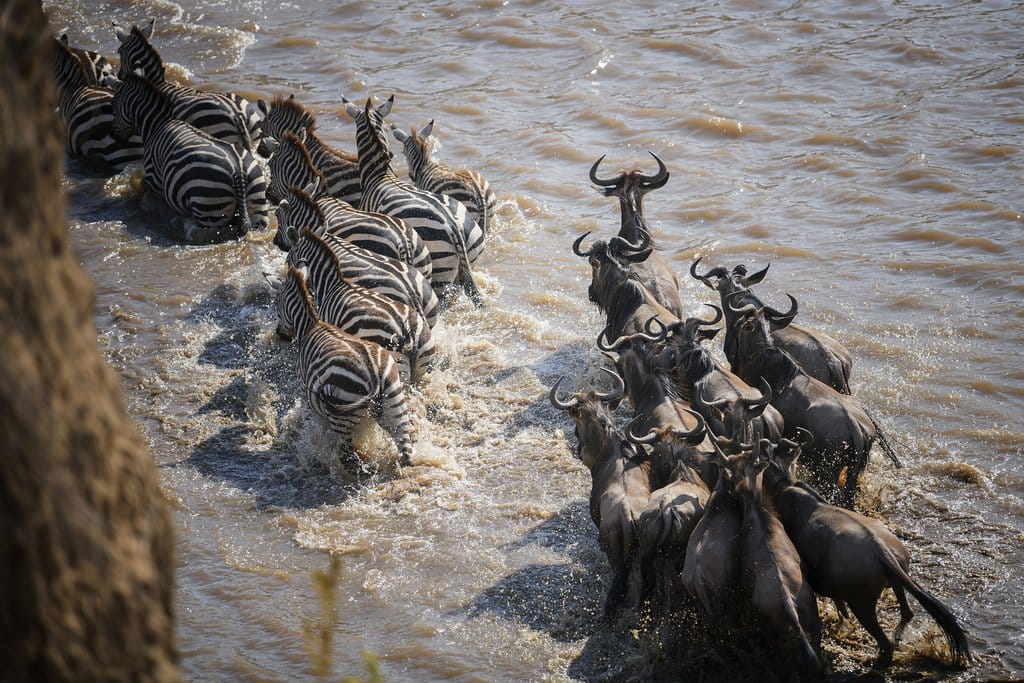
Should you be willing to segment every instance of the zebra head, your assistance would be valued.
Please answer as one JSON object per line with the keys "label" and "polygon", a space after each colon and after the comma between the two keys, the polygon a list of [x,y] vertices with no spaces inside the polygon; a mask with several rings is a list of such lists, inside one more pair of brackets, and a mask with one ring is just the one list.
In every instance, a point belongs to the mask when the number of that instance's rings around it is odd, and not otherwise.
{"label": "zebra head", "polygon": [[378,107],[373,107],[371,98],[367,98],[364,109],[361,109],[343,96],[342,100],[345,106],[346,110],[355,122],[357,131],[357,144],[361,170],[364,167],[376,170],[386,169],[389,165],[392,157],[384,120],[389,114],[394,103],[394,93]]}
{"label": "zebra head", "polygon": [[325,187],[326,181],[313,161],[305,144],[308,135],[307,129],[302,128],[295,134],[286,131],[279,140],[269,162],[271,181],[267,191],[267,198],[274,202],[282,200],[291,186],[303,187],[319,177]]}
{"label": "zebra head", "polygon": [[276,294],[276,302],[278,319],[275,331],[282,340],[289,341],[302,334],[316,318],[313,300],[307,284],[308,266],[303,260],[294,265],[290,265],[286,279],[280,284],[265,275]]}
{"label": "zebra head", "polygon": [[281,141],[285,133],[297,134],[301,130],[314,131],[316,127],[316,117],[294,98],[294,93],[287,97],[276,94],[269,105],[263,100],[259,100],[257,105],[264,118],[259,123],[260,132],[262,137],[261,146],[257,151],[266,158],[273,153],[272,142]]}
{"label": "zebra head", "polygon": [[147,24],[141,28],[134,25],[127,31],[116,22],[112,23],[119,42],[118,53],[120,57],[120,64],[117,77],[122,80],[133,70],[136,63],[140,62],[146,77],[157,82],[162,82],[164,78],[164,69],[162,58],[149,41],[153,33],[156,18],[151,18]]}

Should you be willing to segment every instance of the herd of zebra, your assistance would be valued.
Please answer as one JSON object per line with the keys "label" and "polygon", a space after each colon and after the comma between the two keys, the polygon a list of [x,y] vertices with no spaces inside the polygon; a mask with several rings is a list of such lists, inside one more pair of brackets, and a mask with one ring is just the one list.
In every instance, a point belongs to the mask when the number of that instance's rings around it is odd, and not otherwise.
{"label": "herd of zebra", "polygon": [[[900,463],[880,428],[850,392],[851,355],[837,340],[793,322],[798,306],[792,295],[788,312],[765,305],[751,288],[765,279],[768,267],[752,273],[743,265],[701,271],[700,258],[692,263],[689,274],[719,294],[712,319],[685,316],[677,276],[652,240],[642,210],[643,195],[666,184],[670,173],[654,153],[658,173],[626,172],[609,179],[597,175],[603,157],[592,166],[590,179],[602,194],[619,199],[621,221],[618,235],[582,247],[590,232],[574,240],[573,251],[591,264],[590,299],[607,317],[596,344],[613,366],[602,368],[616,383],[611,391],[583,390],[560,397],[561,378],[550,388],[550,403],[573,418],[577,457],[591,470],[590,512],[613,575],[605,606],[606,619],[617,617],[632,594],[636,605],[685,630],[684,640],[696,647],[682,659],[707,656],[696,643],[711,642],[726,662],[764,641],[770,655],[757,662],[782,679],[815,679],[825,675],[817,597],[831,598],[844,616],[848,608],[879,645],[878,666],[887,666],[912,613],[905,594],[911,593],[943,630],[957,665],[971,660],[967,638],[951,611],[909,576],[909,553],[901,541],[878,520],[853,511],[859,477],[876,440],[897,467]],[[875,606],[887,586],[896,594],[901,617],[892,642],[879,624]],[[725,366],[704,345],[717,335],[723,322]],[[624,399],[633,407],[624,430],[613,414]],[[798,457],[808,483],[797,476]],[[700,614],[696,623],[683,615]]]}
{"label": "herd of zebra", "polygon": [[[362,108],[342,98],[356,126],[356,154],[329,147],[317,134],[315,116],[291,95],[253,104],[234,94],[205,92],[167,81],[163,61],[151,42],[154,20],[142,26],[126,30],[114,24],[120,62],[117,72],[101,54],[71,47],[66,34],[55,40],[55,72],[69,155],[112,170],[142,162],[145,188],[186,219],[180,238],[190,242],[217,242],[268,228],[271,203],[276,203],[277,232],[273,242],[288,255],[285,280],[266,274],[277,297],[278,335],[299,341],[298,372],[309,406],[341,436],[342,451],[351,457],[350,438],[353,427],[367,415],[374,417],[395,441],[402,465],[412,464],[411,420],[405,397],[405,383],[420,381],[435,355],[431,333],[440,313],[462,290],[477,307],[484,304],[472,272],[494,218],[495,194],[480,173],[448,168],[431,156],[432,123],[406,134],[385,121],[393,106],[394,95],[375,107],[369,98]],[[391,134],[402,143],[412,183],[401,181],[392,167]]]}

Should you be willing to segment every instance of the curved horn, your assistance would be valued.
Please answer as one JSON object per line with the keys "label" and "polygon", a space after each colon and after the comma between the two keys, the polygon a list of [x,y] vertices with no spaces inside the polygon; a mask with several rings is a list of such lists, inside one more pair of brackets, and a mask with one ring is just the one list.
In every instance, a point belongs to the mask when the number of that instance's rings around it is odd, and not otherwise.
{"label": "curved horn", "polygon": [[[640,263],[646,261],[653,251],[653,248],[647,248],[640,251],[634,251],[626,252],[618,251],[618,257],[624,261],[632,263]],[[615,237],[611,241],[621,238]]]}
{"label": "curved horn", "polygon": [[638,415],[631,420],[626,426],[626,436],[629,441],[637,445],[648,445],[653,444],[659,441],[660,437],[658,433],[655,429],[651,429],[648,433],[642,436],[636,435],[632,430],[633,425],[641,419],[642,415]]}
{"label": "curved horn", "polygon": [[639,231],[641,238],[639,242],[635,244],[620,236],[616,236],[609,240],[609,247],[618,255],[623,256],[628,253],[645,251],[651,247],[651,237],[648,231],[641,229]]}
{"label": "curved horn", "polygon": [[613,352],[618,353],[620,350],[620,344],[622,344],[626,341],[628,341],[628,337],[618,337],[613,343],[605,342],[609,328],[606,326],[599,335],[596,341],[598,348],[603,352]]}
{"label": "curved horn", "polygon": [[759,386],[762,396],[757,399],[753,399],[745,398],[741,399],[744,405],[750,410],[764,409],[770,403],[772,396],[772,390],[770,385],[762,375]]}
{"label": "curved horn", "polygon": [[782,313],[771,307],[765,306],[763,309],[771,322],[780,327],[784,327],[790,323],[796,317],[798,310],[798,305],[797,301],[792,295],[787,293],[786,296],[790,299],[791,305],[789,311]]}
{"label": "curved horn", "polygon": [[583,240],[584,240],[591,234],[591,230],[576,238],[572,246],[573,251],[577,256],[589,258],[593,253],[594,247],[585,252],[580,250],[580,246]]}
{"label": "curved horn", "polygon": [[745,285],[756,284],[762,281],[767,273],[771,265],[770,263],[762,269],[752,274],[743,277],[742,280]]}
{"label": "curved horn", "polygon": [[666,166],[660,157],[651,151],[647,152],[658,162],[659,170],[655,175],[650,175],[637,174],[639,178],[643,181],[645,189],[649,190],[663,187],[667,182],[670,175]]}
{"label": "curved horn", "polygon": [[612,403],[621,399],[625,393],[625,384],[623,378],[616,372],[602,366],[601,370],[613,377],[617,381],[618,387],[607,392],[595,394],[596,398],[605,403]]}
{"label": "curved horn", "polygon": [[797,442],[802,446],[809,444],[813,441],[814,437],[812,432],[802,427],[797,427],[795,431],[797,436]]}
{"label": "curved horn", "polygon": [[695,417],[697,421],[697,425],[694,429],[687,431],[673,428],[672,433],[674,438],[691,443],[698,443],[704,439],[706,428],[706,422],[701,414],[687,407],[686,411]]}
{"label": "curved horn", "polygon": [[565,378],[562,375],[551,388],[549,394],[550,401],[556,409],[564,411],[573,408],[578,404],[578,400],[574,397],[567,401],[558,400],[557,393],[560,382]]}
{"label": "curved horn", "polygon": [[619,184],[619,179],[614,179],[608,180],[599,178],[597,175],[597,169],[607,155],[602,155],[593,165],[590,170],[589,175],[591,182],[600,187],[613,187]]}
{"label": "curved horn", "polygon": [[730,398],[723,398],[715,400],[710,400],[706,398],[702,390],[700,397],[701,402],[706,406],[718,408],[720,409],[725,406],[730,402]]}
{"label": "curved horn", "polygon": [[698,257],[691,265],[689,271],[693,278],[701,281],[706,285],[713,289],[717,289],[717,283],[712,283],[711,279],[714,278],[720,279],[728,276],[728,274],[724,267],[714,267],[702,275],[697,272],[697,266],[704,257]]}
{"label": "curved horn", "polygon": [[[649,317],[645,322],[644,327],[645,332],[651,336],[644,337],[653,342],[662,342],[667,338],[670,327],[665,325],[656,315]],[[661,329],[655,333],[652,328],[655,325]]]}
{"label": "curved horn", "polygon": [[721,321],[724,315],[723,310],[718,306],[714,304],[706,303],[703,305],[711,308],[716,312],[716,316],[713,320],[707,321],[702,320],[697,324],[700,326],[709,326],[714,325]]}
{"label": "curved horn", "polygon": [[737,309],[732,303],[732,299],[748,294],[748,290],[743,289],[729,294],[726,298],[728,308],[733,312],[739,314],[745,314],[749,313],[757,315],[761,310],[754,304],[747,304]]}

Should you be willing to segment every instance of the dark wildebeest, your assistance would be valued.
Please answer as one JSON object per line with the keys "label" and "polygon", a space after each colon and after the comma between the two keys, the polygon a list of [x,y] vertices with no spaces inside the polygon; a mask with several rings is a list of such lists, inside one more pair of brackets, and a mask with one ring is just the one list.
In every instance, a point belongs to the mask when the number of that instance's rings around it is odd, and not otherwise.
{"label": "dark wildebeest", "polygon": [[[773,462],[765,477],[765,492],[773,499],[778,516],[807,566],[809,581],[817,594],[834,599],[841,613],[846,614],[845,605],[849,606],[858,620],[877,642],[880,650],[875,666],[888,666],[905,627],[914,615],[904,594],[909,590],[945,633],[954,663],[963,666],[970,662],[970,652],[965,634],[950,610],[909,576],[909,554],[904,544],[879,521],[846,509],[830,505],[812,488],[794,477],[795,462],[800,452],[799,444],[785,439],[774,450]],[[901,619],[890,641],[876,619],[877,600],[886,587],[892,588],[900,607]]]}
{"label": "dark wildebeest", "polygon": [[647,506],[639,520],[639,555],[641,574],[640,604],[657,595],[656,603],[671,610],[686,595],[681,579],[687,545],[694,528],[702,516],[710,494],[708,487],[697,470],[706,456],[696,449],[705,439],[705,422],[694,412],[699,425],[691,431],[683,431],[671,426],[655,429],[640,437],[627,430],[627,436],[640,451],[649,446],[652,458],[667,462],[675,462],[674,480],[652,492]]}
{"label": "dark wildebeest", "polygon": [[806,680],[819,677],[825,671],[820,655],[821,624],[815,596],[807,576],[807,569],[779,519],[764,496],[763,473],[771,461],[768,454],[759,447],[763,440],[750,453],[741,459],[731,473],[730,487],[734,496],[741,503],[742,517],[739,540],[742,576],[749,584],[745,586],[761,633],[772,638],[792,638],[800,678]]}
{"label": "dark wildebeest", "polygon": [[[782,313],[767,307],[750,291],[749,287],[762,281],[771,265],[748,275],[745,265],[737,265],[730,274],[724,267],[715,267],[703,274],[697,272],[700,256],[689,266],[691,275],[719,293],[726,318],[726,334],[724,342],[724,352],[730,363],[735,365],[736,340],[733,328],[735,316],[726,304],[730,301],[736,306],[751,304],[764,309],[771,325],[771,335],[776,346],[788,352],[807,374],[830,386],[840,393],[850,394],[849,379],[852,363],[852,356],[844,346],[831,337],[792,322],[796,314],[795,306],[790,312]],[[737,292],[746,292],[742,297]]]}
{"label": "dark wildebeest", "polygon": [[[783,415],[786,437],[793,438],[800,427],[810,431],[814,438],[804,449],[806,462],[814,484],[836,503],[852,509],[859,478],[867,463],[868,455],[876,437],[875,425],[854,397],[840,393],[804,372],[788,353],[776,347],[770,334],[769,318],[764,308],[749,304],[734,308],[730,302],[726,306],[736,315],[733,325],[737,333],[736,362],[733,369],[748,384],[759,383],[763,378],[771,388],[773,405]],[[840,488],[839,479],[845,469],[845,480]]]}
{"label": "dark wildebeest", "polygon": [[610,370],[602,368],[616,379],[619,387],[604,394],[593,390],[574,393],[566,400],[559,399],[557,393],[562,377],[552,387],[549,394],[550,401],[556,409],[568,412],[574,422],[577,441],[577,456],[591,472],[590,514],[598,530],[599,542],[611,566],[613,577],[605,605],[605,619],[612,619],[617,615],[629,591],[629,580],[638,545],[637,525],[650,496],[649,460],[637,457],[633,447],[614,425],[609,410],[617,406],[624,395],[625,388],[620,377]]}
{"label": "dark wildebeest", "polygon": [[[669,374],[678,393],[689,400],[693,408],[705,418],[713,434],[731,439],[738,443],[753,443],[761,437],[778,440],[783,432],[783,418],[770,403],[770,389],[762,384],[760,393],[717,362],[701,342],[716,336],[718,329],[701,329],[721,321],[722,310],[709,304],[716,312],[716,317],[710,321],[694,318],[662,327],[662,336],[671,333],[658,357],[657,366]],[[654,319],[654,326],[660,324]]]}
{"label": "dark wildebeest", "polygon": [[[626,335],[644,331],[644,322],[655,316],[667,324],[677,321],[677,317],[655,299],[639,279],[616,259],[607,254],[610,248],[601,246],[601,241],[597,241],[588,252],[578,252],[589,256],[593,272],[591,284],[588,290],[590,298],[606,316],[607,338],[611,340]],[[578,242],[587,236],[583,235],[574,245],[574,251],[578,251]]]}
{"label": "dark wildebeest", "polygon": [[644,260],[632,262],[629,266],[656,300],[678,317],[682,317],[683,309],[679,292],[679,284],[677,276],[659,249],[655,246],[644,219],[642,204],[644,195],[651,190],[663,187],[669,178],[669,172],[660,158],[651,152],[659,167],[658,174],[646,175],[637,170],[621,173],[617,177],[606,179],[598,177],[597,169],[605,157],[600,157],[590,169],[590,178],[598,190],[605,196],[618,198],[621,218],[618,236],[632,244],[639,244],[643,248],[651,247],[649,254]]}

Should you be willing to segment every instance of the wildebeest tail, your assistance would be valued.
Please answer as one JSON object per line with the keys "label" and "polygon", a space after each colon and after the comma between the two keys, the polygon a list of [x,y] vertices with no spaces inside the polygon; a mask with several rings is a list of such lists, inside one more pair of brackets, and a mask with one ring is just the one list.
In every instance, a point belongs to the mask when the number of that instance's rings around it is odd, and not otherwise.
{"label": "wildebeest tail", "polygon": [[934,596],[927,592],[908,575],[891,553],[885,552],[882,560],[884,569],[890,580],[902,584],[931,616],[943,631],[949,645],[951,654],[957,666],[966,666],[971,660],[970,650],[965,633],[950,610]]}
{"label": "wildebeest tail", "polygon": [[880,446],[884,454],[891,460],[895,467],[900,468],[903,466],[893,446],[881,424],[872,414],[865,409],[865,413],[871,421],[875,429],[877,437],[877,442]]}

